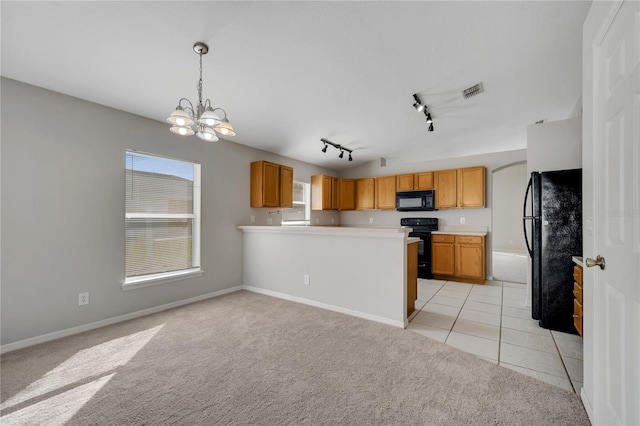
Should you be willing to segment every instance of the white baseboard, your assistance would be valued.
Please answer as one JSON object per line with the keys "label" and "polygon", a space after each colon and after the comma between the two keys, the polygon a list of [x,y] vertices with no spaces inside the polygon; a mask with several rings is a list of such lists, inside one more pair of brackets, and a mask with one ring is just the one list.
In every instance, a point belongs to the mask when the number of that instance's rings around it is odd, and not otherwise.
{"label": "white baseboard", "polygon": [[11,343],[0,346],[0,353],[6,353],[38,344],[69,336],[113,324],[144,316],[170,309],[184,305],[208,299],[241,290],[243,286],[234,287],[217,291],[186,299],[181,300],[134,312],[66,329],[34,337]]}
{"label": "white baseboard", "polygon": [[283,293],[251,286],[247,285],[241,286],[245,290],[278,298],[286,300],[300,303],[320,308],[353,316],[405,329],[405,321],[398,321],[341,307],[298,297]]}
{"label": "white baseboard", "polygon": [[595,424],[594,419],[592,406],[586,393],[583,386],[580,393],[581,399],[586,412],[590,421],[592,425]]}

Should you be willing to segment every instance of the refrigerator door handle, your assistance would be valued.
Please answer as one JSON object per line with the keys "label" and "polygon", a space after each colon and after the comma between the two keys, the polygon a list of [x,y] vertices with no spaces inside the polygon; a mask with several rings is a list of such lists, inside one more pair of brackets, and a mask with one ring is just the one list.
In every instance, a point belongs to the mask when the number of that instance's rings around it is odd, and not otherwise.
{"label": "refrigerator door handle", "polygon": [[[532,189],[532,176],[529,180],[525,194],[523,206],[523,231],[526,244],[528,252],[530,257],[533,258],[533,251],[531,247],[527,233],[526,224],[526,220],[532,220],[537,219],[533,216],[527,216],[526,213],[527,198]],[[533,198],[532,201],[533,203]]]}

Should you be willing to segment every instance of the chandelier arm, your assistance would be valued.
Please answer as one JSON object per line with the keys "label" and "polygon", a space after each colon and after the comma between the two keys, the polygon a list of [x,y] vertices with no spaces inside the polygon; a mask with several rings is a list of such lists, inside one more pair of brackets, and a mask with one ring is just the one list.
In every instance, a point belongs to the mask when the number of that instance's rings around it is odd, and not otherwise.
{"label": "chandelier arm", "polygon": [[226,111],[223,108],[217,107],[213,109],[214,112],[218,110],[221,110],[224,114],[224,119],[227,119],[227,115]]}

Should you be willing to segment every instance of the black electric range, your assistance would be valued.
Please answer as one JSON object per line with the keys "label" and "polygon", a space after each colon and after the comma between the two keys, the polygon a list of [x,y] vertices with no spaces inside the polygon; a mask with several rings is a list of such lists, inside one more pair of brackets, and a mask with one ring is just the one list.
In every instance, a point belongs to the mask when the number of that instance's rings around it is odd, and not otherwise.
{"label": "black electric range", "polygon": [[438,218],[423,218],[401,218],[401,226],[413,228],[408,237],[416,237],[420,238],[418,245],[418,278],[433,278],[431,266],[431,232],[438,230]]}

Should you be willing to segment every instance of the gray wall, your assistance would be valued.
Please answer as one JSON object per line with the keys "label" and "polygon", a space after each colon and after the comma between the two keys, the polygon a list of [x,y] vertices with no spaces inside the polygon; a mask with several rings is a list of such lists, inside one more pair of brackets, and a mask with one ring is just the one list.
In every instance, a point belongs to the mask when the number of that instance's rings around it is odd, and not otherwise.
{"label": "gray wall", "polygon": [[493,182],[493,251],[523,252],[527,251],[523,233],[522,222],[524,196],[528,183],[527,166],[524,162],[506,167],[495,171],[492,178]]}
{"label": "gray wall", "polygon": [[570,119],[527,126],[527,170],[528,174],[534,171],[538,172],[582,168],[582,115]]}
{"label": "gray wall", "polygon": [[[249,162],[257,160],[269,160],[294,167],[294,179],[309,182],[309,175],[336,172],[222,140],[212,144],[194,137],[182,138],[170,133],[166,124],[11,80],[1,78],[2,115],[1,190],[1,344],[6,344],[233,287],[242,284],[242,234],[235,225],[249,224],[251,215],[256,216],[256,224],[266,223],[267,213],[262,209],[249,209]],[[125,149],[130,149],[202,163],[202,267],[206,273],[200,277],[127,291],[120,289],[124,276],[124,229]],[[80,292],[90,292],[90,304],[79,308],[77,300]],[[318,216],[326,224],[335,212]]]}

